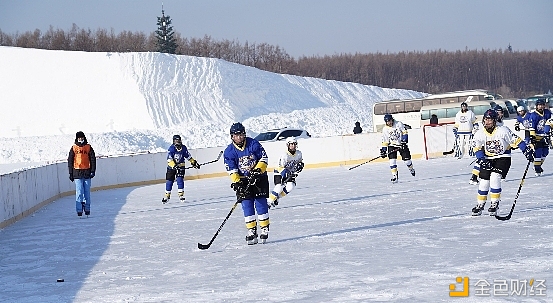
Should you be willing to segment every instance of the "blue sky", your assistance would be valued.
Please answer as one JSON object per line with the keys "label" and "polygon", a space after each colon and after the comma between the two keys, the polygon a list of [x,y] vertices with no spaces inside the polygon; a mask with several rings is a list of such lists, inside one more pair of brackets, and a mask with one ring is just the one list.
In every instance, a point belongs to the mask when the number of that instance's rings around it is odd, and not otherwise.
{"label": "blue sky", "polygon": [[384,1],[368,0],[302,0],[261,1],[257,0],[222,0],[200,1],[170,0],[157,1],[147,0],[126,1],[88,0],[0,0],[0,30],[10,34],[37,29],[46,31],[50,25],[66,30],[74,23],[81,28],[106,29],[151,32],[156,29],[156,17],[161,15],[162,1],[166,12],[173,20],[174,30],[186,37],[202,38],[206,34],[217,40],[226,39],[252,43],[266,43],[279,46],[294,57],[316,55],[330,55],[342,53],[364,53],[409,51],[483,49],[505,49],[510,43],[514,50],[553,50],[553,1],[547,0],[518,1],[514,0],[466,0],[462,1],[422,0],[413,1],[401,0]]}

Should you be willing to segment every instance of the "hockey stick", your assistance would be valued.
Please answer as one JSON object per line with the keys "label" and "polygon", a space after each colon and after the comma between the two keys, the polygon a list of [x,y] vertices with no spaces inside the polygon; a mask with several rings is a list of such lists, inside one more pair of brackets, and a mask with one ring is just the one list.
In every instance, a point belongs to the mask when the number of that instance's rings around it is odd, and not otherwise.
{"label": "hockey stick", "polygon": [[241,200],[236,201],[224,220],[208,244],[204,244],[198,243],[198,248],[202,250],[208,249],[214,241],[220,231],[235,209],[236,207],[240,202],[238,202]]}
{"label": "hockey stick", "polygon": [[[223,153],[223,151],[220,151],[220,152],[217,158],[214,160],[199,164],[200,166],[216,162],[220,159]],[[192,166],[190,167],[185,167],[185,169],[190,169],[194,167]]]}
{"label": "hockey stick", "polygon": [[443,152],[442,154],[445,155],[453,154],[458,148],[458,137],[457,137],[454,143],[454,145],[452,149],[453,150]]}
{"label": "hockey stick", "polygon": [[[379,158],[381,158],[381,156],[378,156],[374,158],[357,165],[353,166],[347,169],[350,170],[351,170],[368,163],[373,161]],[[400,150],[400,148],[398,148],[388,153],[387,156],[389,156],[391,154]]]}
{"label": "hockey stick", "polygon": [[512,215],[518,198],[526,176],[530,165],[532,161],[528,161],[527,165],[520,183],[517,193],[515,197],[514,202],[508,215],[504,217],[498,216],[497,214],[495,215],[496,219],[503,221],[509,220],[510,219]]}
{"label": "hockey stick", "polygon": [[[202,250],[208,249],[214,241],[217,236],[224,225],[229,218],[236,207],[245,197],[246,192],[240,191],[239,190],[237,200],[218,229],[208,244],[204,244],[198,243],[198,248]],[[246,177],[248,181],[246,188],[255,184],[255,178],[254,178],[250,176],[246,176]]]}

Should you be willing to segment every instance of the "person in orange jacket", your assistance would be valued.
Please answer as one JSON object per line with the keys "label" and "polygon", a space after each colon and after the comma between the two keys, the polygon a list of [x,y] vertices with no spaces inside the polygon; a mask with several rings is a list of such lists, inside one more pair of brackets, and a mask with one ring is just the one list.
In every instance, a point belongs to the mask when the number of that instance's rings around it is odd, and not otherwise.
{"label": "person in orange jacket", "polygon": [[78,216],[82,216],[83,212],[88,216],[90,213],[91,202],[90,197],[91,179],[95,176],[96,166],[96,159],[94,150],[88,142],[85,135],[82,131],[76,132],[76,137],[74,143],[69,152],[68,159],[69,178],[71,182],[75,182],[76,190],[76,210]]}

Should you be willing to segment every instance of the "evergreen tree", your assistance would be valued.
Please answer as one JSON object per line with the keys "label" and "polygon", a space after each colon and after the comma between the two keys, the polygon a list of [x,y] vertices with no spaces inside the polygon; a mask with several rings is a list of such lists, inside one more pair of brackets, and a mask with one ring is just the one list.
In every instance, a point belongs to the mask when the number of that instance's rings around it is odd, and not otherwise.
{"label": "evergreen tree", "polygon": [[158,28],[155,32],[156,42],[157,51],[165,53],[175,54],[177,47],[176,38],[174,37],[174,33],[173,28],[171,24],[172,22],[170,16],[165,16],[164,14],[163,5],[162,8],[162,16],[157,18],[157,24]]}

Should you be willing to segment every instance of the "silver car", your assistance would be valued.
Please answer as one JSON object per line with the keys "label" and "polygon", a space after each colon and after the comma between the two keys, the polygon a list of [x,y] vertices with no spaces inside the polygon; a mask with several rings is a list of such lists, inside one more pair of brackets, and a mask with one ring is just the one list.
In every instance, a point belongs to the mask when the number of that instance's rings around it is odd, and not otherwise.
{"label": "silver car", "polygon": [[304,138],[309,138],[312,136],[308,132],[302,129],[290,128],[284,128],[280,129],[275,129],[263,132],[256,136],[255,139],[261,142],[263,141],[267,142],[276,141],[280,141],[285,140],[289,137]]}

